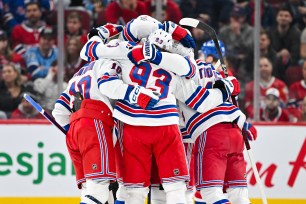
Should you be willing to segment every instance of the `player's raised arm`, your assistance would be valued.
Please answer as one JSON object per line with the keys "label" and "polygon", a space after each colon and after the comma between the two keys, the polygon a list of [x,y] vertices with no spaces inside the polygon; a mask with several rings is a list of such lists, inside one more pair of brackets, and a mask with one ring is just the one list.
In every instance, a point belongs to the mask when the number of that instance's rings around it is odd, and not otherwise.
{"label": "player's raised arm", "polygon": [[119,25],[111,24],[105,24],[107,25],[96,27],[98,28],[94,28],[89,32],[88,37],[88,41],[83,47],[80,53],[80,57],[84,60],[89,62],[92,61],[104,58],[113,59],[122,59],[126,58],[126,55],[127,45],[120,46],[120,40],[114,40],[107,44],[104,44],[111,38],[113,38],[118,35],[122,31],[123,27]]}

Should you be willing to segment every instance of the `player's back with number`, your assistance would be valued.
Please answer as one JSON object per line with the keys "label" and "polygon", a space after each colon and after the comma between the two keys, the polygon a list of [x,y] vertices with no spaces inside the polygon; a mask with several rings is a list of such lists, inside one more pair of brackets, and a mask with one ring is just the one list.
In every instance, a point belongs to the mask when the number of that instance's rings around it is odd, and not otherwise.
{"label": "player's back with number", "polygon": [[77,72],[75,74],[71,80],[69,82],[68,87],[69,91],[69,95],[75,95],[76,92],[80,92],[85,100],[86,99],[98,100],[102,101],[108,105],[110,109],[112,109],[111,102],[110,104],[110,99],[108,98],[99,91],[99,82],[101,78],[101,77],[105,77],[103,72],[115,72],[116,74],[116,68],[120,67],[115,62],[111,60],[99,60],[97,61],[93,61],[89,63],[84,66]]}
{"label": "player's back with number", "polygon": [[115,117],[124,122],[133,125],[141,125],[156,126],[174,124],[178,124],[178,117],[179,117],[177,109],[175,96],[173,94],[173,89],[175,81],[173,78],[173,74],[161,68],[154,64],[147,62],[143,62],[136,66],[132,63],[127,60],[125,61],[121,61],[120,63],[122,67],[122,79],[125,83],[129,84],[142,86],[146,88],[154,90],[160,94],[160,100],[152,109],[148,110],[144,110],[134,105],[122,100],[117,101],[114,113],[114,117]]}

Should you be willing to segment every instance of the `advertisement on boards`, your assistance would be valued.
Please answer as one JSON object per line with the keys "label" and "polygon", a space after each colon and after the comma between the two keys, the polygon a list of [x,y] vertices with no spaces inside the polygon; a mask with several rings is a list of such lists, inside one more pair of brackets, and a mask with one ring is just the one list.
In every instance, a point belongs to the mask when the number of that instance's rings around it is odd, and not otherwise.
{"label": "advertisement on boards", "polygon": [[[0,197],[79,197],[79,191],[75,184],[75,175],[65,142],[65,136],[53,126],[48,124],[31,125],[29,124],[0,124],[1,131],[0,142],[0,178],[1,184]],[[279,126],[257,125],[258,134],[258,138],[255,142],[251,142],[251,148],[261,179],[266,194],[269,199],[295,199],[306,200],[306,190],[305,186],[306,178],[306,126],[291,125],[283,126]],[[245,156],[247,164],[247,172],[248,184],[251,198],[260,198],[260,192],[251,168],[247,152],[245,152]]]}

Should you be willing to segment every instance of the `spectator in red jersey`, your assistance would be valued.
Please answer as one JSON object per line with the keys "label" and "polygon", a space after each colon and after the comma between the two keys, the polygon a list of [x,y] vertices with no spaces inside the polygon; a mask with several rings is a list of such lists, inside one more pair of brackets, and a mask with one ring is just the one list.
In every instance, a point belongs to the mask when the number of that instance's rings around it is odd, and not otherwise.
{"label": "spectator in red jersey", "polygon": [[[10,118],[13,119],[44,119],[44,117],[29,103],[26,99],[22,98],[21,102],[18,106],[12,113]],[[36,96],[33,94],[29,92],[25,92],[29,95],[36,101],[38,101]]]}
{"label": "spectator in red jersey", "polygon": [[82,20],[81,15],[79,15],[75,10],[74,12],[70,12],[67,17],[66,22],[65,40],[65,45],[66,43],[68,38],[75,36],[79,37],[82,44],[85,44],[87,40],[87,31],[82,29]]}
{"label": "spectator in red jersey", "polygon": [[289,97],[288,108],[292,114],[296,116],[300,115],[300,113],[302,109],[302,104],[303,100],[306,95],[306,60],[303,64],[303,79],[292,84],[289,89]]}
{"label": "spectator in red jersey", "polygon": [[15,64],[19,64],[21,67],[25,67],[25,63],[22,57],[22,56],[11,50],[11,49],[8,42],[8,37],[6,33],[4,31],[0,30],[0,67],[4,64],[10,63],[11,62]]}
{"label": "spectator in red jersey", "polygon": [[31,2],[27,4],[26,3],[25,11],[25,15],[26,19],[23,23],[16,26],[14,28],[12,32],[12,37],[13,47],[15,51],[19,54],[23,54],[26,52],[27,46],[31,46],[37,44],[39,39],[39,34],[45,26],[45,22],[41,20],[42,12],[39,3],[35,2]]}
{"label": "spectator in red jersey", "polygon": [[[157,20],[162,22],[167,21],[172,21],[178,24],[181,18],[182,18],[182,14],[179,7],[176,2],[175,2],[172,0],[163,0],[162,3],[162,18]],[[148,11],[150,12],[150,16],[157,19],[156,12],[156,0],[146,0],[146,3],[145,1]]]}
{"label": "spectator in red jersey", "polygon": [[25,17],[25,8],[27,3],[32,2],[37,2],[39,3],[41,7],[43,12],[48,11],[50,11],[54,9],[54,5],[53,0],[1,0],[0,3],[0,10],[2,5],[3,7],[3,17],[2,21],[4,28],[8,31],[12,31],[12,30],[16,25],[20,24],[24,21]]}
{"label": "spectator in red jersey", "polygon": [[11,63],[3,65],[2,72],[2,80],[0,80],[0,111],[4,111],[9,117],[11,113],[11,112],[17,108],[21,101],[22,97],[22,93],[28,90],[29,88],[22,84],[21,76],[19,67]]}
{"label": "spectator in red jersey", "polygon": [[73,36],[67,40],[65,54],[65,75],[64,80],[68,82],[72,77],[86,62],[80,58],[80,52],[82,48],[82,45],[78,37]]}
{"label": "spectator in red jersey", "polygon": [[138,17],[140,15],[149,15],[149,12],[144,2],[136,0],[117,0],[108,4],[106,8],[105,13],[106,20],[107,22],[117,24],[124,25],[131,20]]}
{"label": "spectator in red jersey", "polygon": [[[279,92],[280,103],[283,108],[287,102],[288,98],[288,89],[285,83],[272,75],[273,67],[271,61],[266,57],[261,57],[260,60],[260,96],[261,107],[263,108],[264,106],[264,100],[267,89],[272,88],[276,88]],[[248,117],[252,118],[254,117],[253,112],[253,91],[254,81],[250,81],[252,82],[247,83],[245,89],[245,109]]]}
{"label": "spectator in red jersey", "polygon": [[[262,121],[271,122],[289,122],[290,120],[289,113],[287,110],[280,107],[280,92],[275,88],[270,88],[266,91],[265,100],[265,108],[261,109],[261,119]],[[291,121],[293,122],[297,121],[295,120],[296,121]]]}

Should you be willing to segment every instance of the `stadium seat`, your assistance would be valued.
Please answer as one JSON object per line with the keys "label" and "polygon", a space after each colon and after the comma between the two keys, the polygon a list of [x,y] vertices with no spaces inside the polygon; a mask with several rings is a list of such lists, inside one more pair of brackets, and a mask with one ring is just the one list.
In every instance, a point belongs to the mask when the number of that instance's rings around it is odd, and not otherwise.
{"label": "stadium seat", "polygon": [[303,77],[302,71],[302,67],[298,65],[293,65],[295,66],[290,66],[286,71],[285,76],[286,74],[286,84],[289,86],[294,82],[301,80]]}

